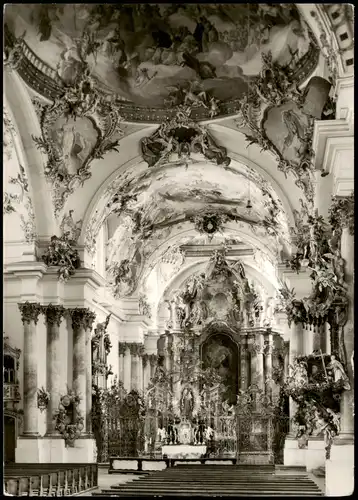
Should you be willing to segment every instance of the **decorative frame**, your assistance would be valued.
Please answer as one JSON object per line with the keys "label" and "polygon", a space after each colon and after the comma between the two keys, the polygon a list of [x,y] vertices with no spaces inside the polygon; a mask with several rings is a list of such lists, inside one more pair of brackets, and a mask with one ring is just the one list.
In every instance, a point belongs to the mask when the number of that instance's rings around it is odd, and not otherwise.
{"label": "decorative frame", "polygon": [[51,397],[50,393],[43,388],[45,387],[41,387],[41,388],[37,390],[37,407],[40,409],[41,413],[46,410]]}
{"label": "decorative frame", "polygon": [[[84,417],[78,412],[78,406],[82,398],[72,390],[67,389],[67,394],[62,396],[61,395],[58,411],[57,409],[53,417],[56,423],[55,429],[64,437],[66,446],[73,447],[75,440],[79,438],[84,428]],[[73,414],[73,418],[70,417],[70,409],[72,409]]]}

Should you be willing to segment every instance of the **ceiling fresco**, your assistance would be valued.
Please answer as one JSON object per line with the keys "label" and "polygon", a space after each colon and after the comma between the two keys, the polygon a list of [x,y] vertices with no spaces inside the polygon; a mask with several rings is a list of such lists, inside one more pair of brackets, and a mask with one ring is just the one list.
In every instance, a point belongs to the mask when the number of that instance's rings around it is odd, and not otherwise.
{"label": "ceiling fresco", "polygon": [[[294,4],[186,5],[171,4],[69,5],[7,5],[5,33],[6,45],[6,65],[18,72],[31,87],[30,74],[41,73],[43,81],[52,80],[51,104],[37,104],[41,133],[41,137],[33,137],[36,147],[47,154],[46,177],[51,183],[56,217],[62,214],[68,198],[90,178],[92,161],[102,159],[110,152],[120,152],[120,143],[124,136],[123,122],[152,122],[161,124],[155,132],[141,141],[140,148],[142,156],[150,168],[176,162],[178,166],[202,161],[202,155],[209,162],[222,167],[230,167],[231,156],[199,122],[231,114],[236,116],[236,128],[245,135],[249,143],[275,154],[280,171],[293,173],[309,204],[313,202],[313,156],[311,144],[314,118],[321,119],[331,88],[331,82],[314,76],[303,90],[299,85],[308,78],[318,64],[319,48],[306,22],[302,20]],[[35,91],[47,93],[37,81]]]}
{"label": "ceiling fresco", "polygon": [[[249,227],[256,237],[271,238],[271,246],[277,249],[278,243],[288,246],[289,233],[287,219],[280,201],[268,183],[256,172],[244,165],[234,162],[218,175],[217,165],[198,160],[194,168],[170,163],[156,168],[148,168],[139,173],[127,173],[118,177],[108,188],[87,226],[86,237],[87,250],[93,248],[98,231],[105,221],[111,219],[111,231],[107,248],[107,265],[110,281],[118,284],[114,286],[116,296],[121,296],[132,292],[141,272],[144,261],[153,253],[156,248],[180,230],[195,229],[199,235],[203,235],[203,242],[210,241],[213,237],[225,233],[226,238],[235,239],[235,231],[228,231],[226,226],[232,224],[239,230],[242,224]],[[189,243],[192,238],[185,236],[181,244]]]}
{"label": "ceiling fresco", "polygon": [[262,71],[262,55],[271,53],[273,61],[289,71],[299,83],[308,76],[303,65],[309,67],[313,54],[312,36],[294,4],[144,4],[110,4],[106,5],[86,4],[77,5],[65,4],[8,5],[6,9],[6,22],[16,38],[23,35],[27,45],[39,58],[50,66],[65,85],[73,84],[86,66],[102,91],[116,94],[120,99],[151,108],[200,103],[210,109],[215,101],[225,102],[242,97],[248,86]]}

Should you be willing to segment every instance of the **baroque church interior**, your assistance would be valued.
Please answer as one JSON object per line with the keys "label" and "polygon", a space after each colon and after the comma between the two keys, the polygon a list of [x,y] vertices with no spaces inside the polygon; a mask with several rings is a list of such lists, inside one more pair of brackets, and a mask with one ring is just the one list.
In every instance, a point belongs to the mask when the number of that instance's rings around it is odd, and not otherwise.
{"label": "baroque church interior", "polygon": [[346,4],[142,4],[7,4],[4,17],[3,171],[4,268],[3,369],[4,385],[4,487],[7,494],[41,496],[91,494],[95,496],[208,495],[343,496],[353,493],[354,409],[354,362],[353,305],[354,271],[353,114],[353,6]]}

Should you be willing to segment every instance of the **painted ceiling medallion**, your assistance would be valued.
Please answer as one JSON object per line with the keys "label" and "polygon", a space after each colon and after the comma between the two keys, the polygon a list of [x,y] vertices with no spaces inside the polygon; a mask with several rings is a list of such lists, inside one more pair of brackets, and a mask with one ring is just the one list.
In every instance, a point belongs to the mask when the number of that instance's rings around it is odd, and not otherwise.
{"label": "painted ceiling medallion", "polygon": [[[79,39],[83,49],[84,59],[91,69],[99,89],[104,93],[115,95],[122,115],[127,120],[160,122],[167,116],[172,117],[177,106],[188,105],[194,108],[193,117],[199,121],[237,112],[240,101],[250,85],[255,82],[262,69],[262,56],[271,52],[274,61],[290,73],[297,84],[303,83],[317,66],[319,50],[317,43],[294,4],[142,4],[71,5],[8,5],[5,12],[7,44],[14,44],[13,37],[19,37],[25,29],[24,41],[29,50],[41,64],[33,63],[37,71],[30,73],[25,62],[20,61],[18,70],[31,86],[40,88],[52,100],[61,89],[60,81],[68,85],[81,70],[82,59],[79,55]],[[41,73],[54,75],[55,85],[40,77]]]}

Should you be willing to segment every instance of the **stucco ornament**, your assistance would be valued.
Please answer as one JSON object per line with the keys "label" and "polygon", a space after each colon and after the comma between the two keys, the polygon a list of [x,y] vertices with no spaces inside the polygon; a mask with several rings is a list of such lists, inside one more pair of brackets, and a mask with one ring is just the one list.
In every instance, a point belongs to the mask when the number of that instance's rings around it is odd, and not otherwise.
{"label": "stucco ornament", "polygon": [[125,259],[120,262],[113,261],[107,270],[107,274],[110,287],[114,297],[117,298],[128,295],[134,290],[136,283],[136,264],[128,259]]}
{"label": "stucco ornament", "polygon": [[294,288],[290,291],[286,284],[281,286],[281,293],[282,305],[287,314],[289,323],[293,322],[298,323],[320,325],[327,321],[331,327],[331,334],[332,352],[339,355],[342,361],[347,364],[344,343],[344,334],[343,329],[348,319],[347,313],[348,305],[347,285],[345,281],[345,262],[341,255],[340,246],[341,232],[339,227],[335,230],[317,213],[307,215],[307,223],[309,227],[309,236],[307,253],[308,267],[311,271],[312,290],[309,296],[299,300],[295,296]]}
{"label": "stucco ornament", "polygon": [[23,42],[26,34],[26,30],[22,36],[18,37],[13,44],[12,48],[5,48],[5,58],[4,65],[5,67],[15,71],[19,68],[25,56],[23,48]]}
{"label": "stucco ornament", "polygon": [[3,152],[7,160],[11,160],[14,146],[14,142],[13,138],[16,134],[16,130],[13,123],[9,113],[4,104],[3,107]]}
{"label": "stucco ornament", "polygon": [[151,306],[146,295],[146,294],[141,293],[139,296],[139,300],[138,305],[139,309],[139,313],[150,318],[152,317],[152,313]]}
{"label": "stucco ornament", "polygon": [[11,177],[8,184],[15,186],[19,193],[13,193],[4,191],[3,196],[3,213],[8,214],[16,212],[20,218],[20,226],[23,231],[25,240],[27,243],[31,243],[36,239],[37,235],[36,230],[35,215],[29,189],[29,183],[24,168],[19,163],[19,172],[17,177]]}
{"label": "stucco ornament", "polygon": [[344,227],[349,227],[349,232],[353,237],[354,233],[354,190],[348,197],[333,197],[329,217],[330,224],[332,225],[333,229],[336,233],[340,233]]}
{"label": "stucco ornament", "polygon": [[198,214],[192,217],[192,221],[194,224],[197,231],[202,234],[206,234],[212,237],[217,231],[222,231],[224,223],[230,220],[230,215],[224,214],[206,213],[208,214]]}
{"label": "stucco ornament", "polygon": [[73,447],[75,440],[79,438],[84,428],[84,418],[80,413],[78,409],[79,404],[82,398],[83,397],[75,392],[75,391],[68,389],[65,395],[61,396],[58,411],[57,409],[53,417],[56,428],[64,438],[66,446]]}
{"label": "stucco ornament", "polygon": [[89,72],[88,65],[83,60],[83,70],[77,75],[73,84],[64,88],[63,94],[51,104],[37,104],[40,109],[40,117],[41,137],[32,136],[37,148],[47,154],[47,163],[45,169],[45,176],[53,187],[53,197],[56,217],[60,213],[67,199],[78,187],[83,186],[84,182],[91,177],[90,167],[93,160],[103,158],[105,154],[111,151],[118,151],[119,139],[123,133],[120,127],[121,118],[119,114],[103,96],[99,96]]}
{"label": "stucco ornament", "polygon": [[141,145],[142,155],[148,166],[153,168],[162,166],[169,163],[176,163],[179,165],[188,165],[196,161],[193,157],[193,154],[201,154],[209,161],[224,167],[230,165],[231,160],[228,156],[225,148],[218,145],[216,143],[209,133],[207,129],[190,118],[190,106],[179,110],[173,119],[164,121],[160,126],[152,135],[141,140]]}
{"label": "stucco ornament", "polygon": [[62,235],[67,234],[69,239],[70,239],[76,242],[78,241],[81,231],[82,223],[82,219],[75,222],[72,215],[73,215],[74,210],[69,210],[68,215],[65,214],[62,219],[60,226],[60,230]]}
{"label": "stucco ornament", "polygon": [[68,233],[64,233],[61,237],[55,235],[51,237],[51,241],[49,247],[43,255],[42,258],[46,265],[51,266],[59,266],[58,275],[60,280],[65,282],[69,280],[70,277],[74,275],[76,270],[80,267],[81,263],[77,249],[75,247],[75,241],[70,238]]}
{"label": "stucco ornament", "polygon": [[[259,76],[241,100],[241,106],[235,122],[237,126],[245,135],[249,145],[256,144],[264,151],[270,151],[276,156],[278,163],[278,169],[286,175],[290,172],[296,177],[296,185],[303,191],[308,202],[312,205],[314,196],[313,177],[313,158],[314,154],[312,144],[314,118],[321,119],[326,101],[330,92],[331,83],[319,77],[312,77],[304,91],[300,90],[292,73],[288,68],[284,68],[272,60],[272,53],[262,54],[263,68]],[[278,125],[280,129],[287,129],[285,134],[277,132]],[[273,118],[275,112],[277,118]]]}

